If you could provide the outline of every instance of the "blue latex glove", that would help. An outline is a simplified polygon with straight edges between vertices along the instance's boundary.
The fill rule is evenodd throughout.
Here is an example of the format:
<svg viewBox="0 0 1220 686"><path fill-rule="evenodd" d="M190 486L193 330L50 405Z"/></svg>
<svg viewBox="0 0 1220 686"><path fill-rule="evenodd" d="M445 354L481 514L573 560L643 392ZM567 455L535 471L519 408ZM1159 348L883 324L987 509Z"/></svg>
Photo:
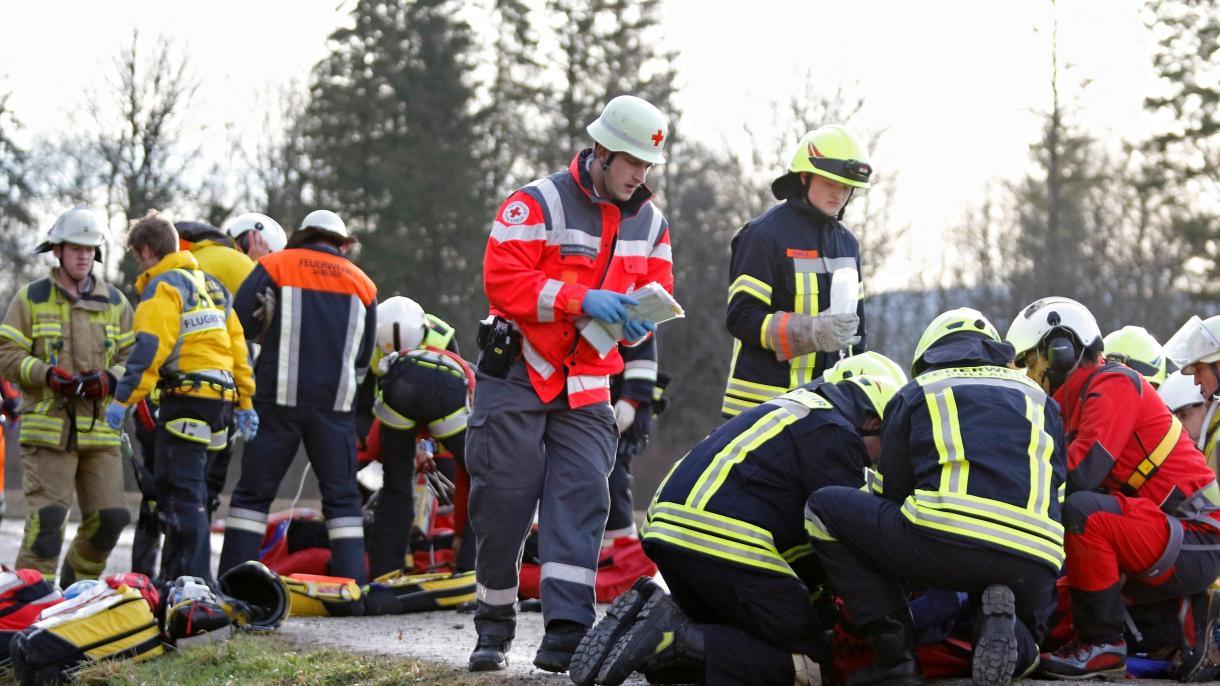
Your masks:
<svg viewBox="0 0 1220 686"><path fill-rule="evenodd" d="M122 425L128 409L117 401L112 401L107 408L105 412L105 418L109 427L116 431L121 430Z"/></svg>
<svg viewBox="0 0 1220 686"><path fill-rule="evenodd" d="M244 435L247 441L253 440L257 434L259 427L259 418L255 410L243 410L239 409L234 411L234 417L236 426Z"/></svg>
<svg viewBox="0 0 1220 686"><path fill-rule="evenodd" d="M625 340L632 341L637 341L643 338L650 332L655 332L656 328L656 324L649 320L636 320L632 319L627 321L624 325L624 334Z"/></svg>
<svg viewBox="0 0 1220 686"><path fill-rule="evenodd" d="M638 301L630 296L612 291L601 289L590 289L582 301L582 311L589 316L607 323L623 323L627 318L626 305L638 305Z"/></svg>

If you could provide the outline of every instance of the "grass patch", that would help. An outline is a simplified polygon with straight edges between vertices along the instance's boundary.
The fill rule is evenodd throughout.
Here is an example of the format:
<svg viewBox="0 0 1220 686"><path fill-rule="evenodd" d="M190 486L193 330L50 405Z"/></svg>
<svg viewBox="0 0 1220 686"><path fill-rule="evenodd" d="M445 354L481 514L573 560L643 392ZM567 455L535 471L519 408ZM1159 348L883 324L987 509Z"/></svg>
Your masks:
<svg viewBox="0 0 1220 686"><path fill-rule="evenodd" d="M72 683L92 686L159 686L165 684L176 686L337 686L351 684L371 686L450 684L464 679L456 678L452 668L411 659L357 654L334 649L301 647L274 635L253 636L239 635L228 641L200 646L143 662L103 662L81 671Z"/></svg>

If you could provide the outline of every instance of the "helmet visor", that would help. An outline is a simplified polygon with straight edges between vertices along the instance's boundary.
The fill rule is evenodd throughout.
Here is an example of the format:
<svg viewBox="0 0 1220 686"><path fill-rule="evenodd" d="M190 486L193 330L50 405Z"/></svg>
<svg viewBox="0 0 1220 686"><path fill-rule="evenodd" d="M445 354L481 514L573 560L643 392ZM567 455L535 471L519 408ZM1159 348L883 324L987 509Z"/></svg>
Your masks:
<svg viewBox="0 0 1220 686"><path fill-rule="evenodd" d="M861 183L868 183L872 172L871 167L868 163L852 159L847 160L810 156L809 161L817 169L842 178Z"/></svg>
<svg viewBox="0 0 1220 686"><path fill-rule="evenodd" d="M1182 369L1183 374L1190 375L1194 373L1194 364L1214 356L1220 356L1220 339L1208 329L1198 316L1194 314L1173 336L1164 346L1164 355Z"/></svg>

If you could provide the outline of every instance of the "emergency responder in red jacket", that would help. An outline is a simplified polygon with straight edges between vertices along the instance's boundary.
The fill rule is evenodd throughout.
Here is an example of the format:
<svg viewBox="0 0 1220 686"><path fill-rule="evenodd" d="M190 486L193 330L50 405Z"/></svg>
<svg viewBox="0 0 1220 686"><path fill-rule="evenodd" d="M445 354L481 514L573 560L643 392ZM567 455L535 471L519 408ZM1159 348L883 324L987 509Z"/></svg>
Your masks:
<svg viewBox="0 0 1220 686"><path fill-rule="evenodd" d="M667 118L651 104L632 96L618 96L587 129L596 145L575 155L568 169L535 181L512 193L497 212L485 253L484 284L492 315L482 328L474 410L468 422L466 462L472 481L469 510L477 541L477 645L470 658L471 671L503 669L515 629L518 570L523 544L538 508L541 561L541 594L546 633L534 664L549 671L566 672L573 651L594 619L596 567L608 509L607 476L613 464L617 437L607 376L623 370L622 356L613 348L604 357L580 333L583 326L623 325L623 339L634 342L646 338L656 323L629 319L627 307L637 302L625 293L653 282L672 291L673 280L668 226L644 180L651 166L664 161L663 150L668 134Z"/></svg>
<svg viewBox="0 0 1220 686"><path fill-rule="evenodd" d="M1051 297L1036 301L1017 313L1007 337L1018 352L1017 362L1060 403L1068 442L1067 498L1064 503L1066 574L1078 640L1041 658L1042 674L1055 678L1124 677L1128 647L1124 638L1124 605L1173 604L1181 621L1181 643L1170 670L1181 681L1208 681L1220 674L1220 666L1211 655L1215 646L1212 629L1220 612L1220 602L1207 590L1220 572L1220 493L1214 473L1145 377L1124 365L1102 362L1103 341L1095 319L1083 305L1067 298Z"/></svg>

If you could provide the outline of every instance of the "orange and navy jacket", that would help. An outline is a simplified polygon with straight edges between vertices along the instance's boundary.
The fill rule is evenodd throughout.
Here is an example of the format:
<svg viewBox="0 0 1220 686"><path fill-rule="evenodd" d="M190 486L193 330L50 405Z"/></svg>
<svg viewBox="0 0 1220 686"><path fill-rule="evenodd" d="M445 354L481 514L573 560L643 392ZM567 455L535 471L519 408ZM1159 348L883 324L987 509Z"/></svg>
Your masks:
<svg viewBox="0 0 1220 686"><path fill-rule="evenodd" d="M137 277L136 286L142 297L134 316L135 343L127 360L126 371L115 392L115 399L128 408L148 395L159 381L170 383L177 393L199 397L233 399L232 390L205 383L190 388L174 385L175 375L195 375L232 382L237 391L236 404L241 409L251 409L254 386L242 326L233 312L231 297L216 278L203 274L190 251L179 251L165 256L154 266Z"/></svg>
<svg viewBox="0 0 1220 686"><path fill-rule="evenodd" d="M726 327L735 340L721 413L727 418L818 377L838 359L837 355L815 352L779 360L776 353L787 352L792 313L816 315L829 309L831 277L836 268L853 267L861 274L860 249L856 236L842 223L818 210L801 198L790 198L747 223L732 240L726 319ZM860 342L854 346L854 353L867 350L863 300L857 306Z"/></svg>
<svg viewBox="0 0 1220 686"><path fill-rule="evenodd" d="M604 289L623 293L655 281L672 293L673 283L671 248L668 225L646 186L641 186L629 201L620 204L595 196L587 164L593 149L585 149L576 155L568 169L533 182L509 195L498 211L485 252L484 286L493 313L512 321L523 335L523 354L534 390L545 403L566 391L569 406L577 407L610 400L608 375L623 371L623 361L617 349L603 357L577 333L576 322L582 315L582 302L589 289Z"/></svg>
<svg viewBox="0 0 1220 686"><path fill-rule="evenodd" d="M1215 482L1215 475L1180 423L1142 375L1119 363L1082 365L1071 373L1055 395L1062 408L1068 445L1068 468L1067 491L1103 491L1150 499L1171 515L1184 500Z"/></svg>
<svg viewBox="0 0 1220 686"><path fill-rule="evenodd" d="M376 287L366 274L330 245L311 242L299 248L288 249L263 257L240 287L233 306L252 341L263 328L263 322L254 313L263 306L259 296L271 288L276 297L275 312L264 337L255 370L257 385L256 401L291 407L305 407L350 413L357 390L368 369L376 337Z"/></svg>

